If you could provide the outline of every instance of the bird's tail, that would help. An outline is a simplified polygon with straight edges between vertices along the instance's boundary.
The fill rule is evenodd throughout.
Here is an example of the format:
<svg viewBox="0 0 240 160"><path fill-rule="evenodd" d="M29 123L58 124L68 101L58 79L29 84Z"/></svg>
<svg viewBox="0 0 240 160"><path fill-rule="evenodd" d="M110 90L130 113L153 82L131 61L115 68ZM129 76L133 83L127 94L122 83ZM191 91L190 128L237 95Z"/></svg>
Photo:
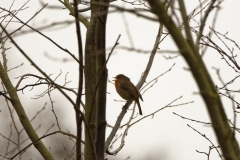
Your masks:
<svg viewBox="0 0 240 160"><path fill-rule="evenodd" d="M142 112L141 107L139 101L140 100L136 100L137 105L139 110L139 114L142 115Z"/></svg>

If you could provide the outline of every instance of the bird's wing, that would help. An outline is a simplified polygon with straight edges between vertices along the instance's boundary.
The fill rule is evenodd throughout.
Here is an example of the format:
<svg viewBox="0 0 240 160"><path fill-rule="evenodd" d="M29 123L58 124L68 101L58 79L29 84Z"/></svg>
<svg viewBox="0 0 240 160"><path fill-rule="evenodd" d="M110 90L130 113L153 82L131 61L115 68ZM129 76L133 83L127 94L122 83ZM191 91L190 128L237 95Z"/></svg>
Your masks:
<svg viewBox="0 0 240 160"><path fill-rule="evenodd" d="M129 87L129 82L121 82L120 87L121 87L136 98L138 99L138 98L140 94L138 90L137 91L136 87Z"/></svg>

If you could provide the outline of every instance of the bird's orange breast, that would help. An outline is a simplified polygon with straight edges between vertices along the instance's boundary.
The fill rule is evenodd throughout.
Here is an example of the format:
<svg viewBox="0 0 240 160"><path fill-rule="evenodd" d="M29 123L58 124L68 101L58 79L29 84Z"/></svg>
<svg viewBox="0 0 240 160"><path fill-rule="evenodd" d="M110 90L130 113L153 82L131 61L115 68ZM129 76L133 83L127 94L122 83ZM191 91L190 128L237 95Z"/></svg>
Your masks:
<svg viewBox="0 0 240 160"><path fill-rule="evenodd" d="M117 78L115 81L115 86L117 93L118 91L118 86L120 82L120 78Z"/></svg>

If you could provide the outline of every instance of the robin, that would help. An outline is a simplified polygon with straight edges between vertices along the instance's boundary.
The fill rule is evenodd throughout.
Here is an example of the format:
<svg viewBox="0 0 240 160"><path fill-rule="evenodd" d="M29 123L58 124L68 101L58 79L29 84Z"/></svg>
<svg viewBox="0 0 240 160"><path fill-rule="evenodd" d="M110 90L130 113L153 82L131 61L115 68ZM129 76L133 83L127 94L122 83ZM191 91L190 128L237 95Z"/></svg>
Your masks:
<svg viewBox="0 0 240 160"><path fill-rule="evenodd" d="M115 87L117 92L123 99L131 101L135 101L137 103L139 110L139 114L142 115L142 112L141 107L139 102L139 98L143 101L142 97L139 91L135 86L130 80L128 77L122 74L118 74L120 75L117 75L113 81L115 81Z"/></svg>

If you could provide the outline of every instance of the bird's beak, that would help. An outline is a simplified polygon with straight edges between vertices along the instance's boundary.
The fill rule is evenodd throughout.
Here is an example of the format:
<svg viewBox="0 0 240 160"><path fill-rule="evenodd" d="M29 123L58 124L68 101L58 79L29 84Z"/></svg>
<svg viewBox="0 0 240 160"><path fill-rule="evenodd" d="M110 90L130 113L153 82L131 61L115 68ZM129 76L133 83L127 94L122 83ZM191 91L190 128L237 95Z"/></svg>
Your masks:
<svg viewBox="0 0 240 160"><path fill-rule="evenodd" d="M116 81L116 77L111 77L115 79L111 81Z"/></svg>

